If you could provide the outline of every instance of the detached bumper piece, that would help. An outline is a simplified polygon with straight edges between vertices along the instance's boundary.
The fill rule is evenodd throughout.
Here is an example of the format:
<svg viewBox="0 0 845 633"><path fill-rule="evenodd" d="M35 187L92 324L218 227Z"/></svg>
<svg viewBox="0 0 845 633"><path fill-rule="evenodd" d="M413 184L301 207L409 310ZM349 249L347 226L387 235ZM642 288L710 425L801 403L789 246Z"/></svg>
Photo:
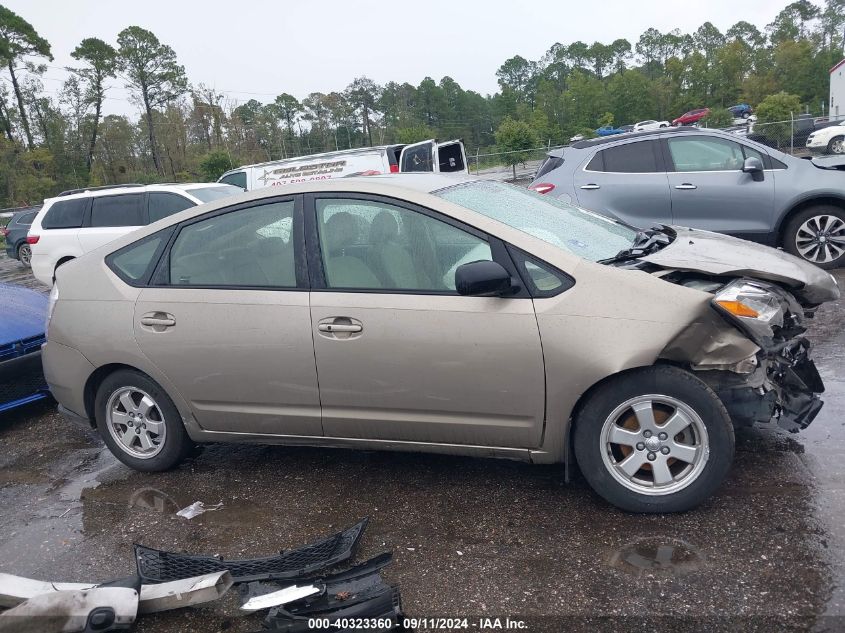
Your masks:
<svg viewBox="0 0 845 633"><path fill-rule="evenodd" d="M817 394L824 392L825 388L814 362L809 356L809 343L803 340L796 346L783 351L781 362L776 367L773 381L781 388L780 414L777 422L781 427L791 432L797 432L807 427L815 418L824 404Z"/></svg>
<svg viewBox="0 0 845 633"><path fill-rule="evenodd" d="M41 633L91 633L129 630L137 618L139 602L140 579L136 577L104 584L94 588L57 591L33 596L15 607L0 614L0 633L29 631Z"/></svg>
<svg viewBox="0 0 845 633"><path fill-rule="evenodd" d="M401 599L398 587L386 583L381 576L380 571L391 562L392 554L386 553L339 573L317 578L297 580L297 584L306 584L321 588L319 593L271 608L264 622L265 630L282 631L296 633L313 631L315 619L327 622L331 631L346 631L333 623L347 621L353 623L362 619L369 623L369 630L388 631L397 627L402 617ZM254 582L241 587L241 595L244 603L259 596L277 593L285 586L277 583Z"/></svg>
<svg viewBox="0 0 845 633"><path fill-rule="evenodd" d="M160 583L229 570L233 583L256 581L286 580L305 577L348 560L352 555L368 523L368 518L346 530L296 549L284 550L277 555L263 558L239 560L226 560L212 556L199 556L161 551L135 544L135 555L138 573L145 583Z"/></svg>

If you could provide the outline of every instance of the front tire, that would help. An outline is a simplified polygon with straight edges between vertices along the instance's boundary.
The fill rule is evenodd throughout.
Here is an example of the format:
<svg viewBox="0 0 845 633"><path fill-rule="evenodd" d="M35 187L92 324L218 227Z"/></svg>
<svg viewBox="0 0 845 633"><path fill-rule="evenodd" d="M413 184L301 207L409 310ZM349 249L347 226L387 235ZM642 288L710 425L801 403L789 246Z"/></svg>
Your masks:
<svg viewBox="0 0 845 633"><path fill-rule="evenodd" d="M789 222L784 232L783 247L789 252L824 269L831 269L845 265L845 212L842 208L830 205L819 205L805 209L794 216Z"/></svg>
<svg viewBox="0 0 845 633"><path fill-rule="evenodd" d="M132 370L120 370L109 375L99 387L95 401L95 416L99 433L110 450L121 462L136 470L147 472L156 472L170 469L182 462L192 448L192 443L184 426L181 416L170 398L160 386L146 375Z"/></svg>
<svg viewBox="0 0 845 633"><path fill-rule="evenodd" d="M845 154L845 136L839 136L830 140L827 147L827 154L836 154L838 155Z"/></svg>
<svg viewBox="0 0 845 633"><path fill-rule="evenodd" d="M611 379L589 396L574 422L574 448L579 467L594 490L613 505L630 512L653 513L682 512L695 507L712 495L726 477L733 460L735 443L732 423L722 402L706 384L687 371L669 366L655 366L632 371Z"/></svg>
<svg viewBox="0 0 845 633"><path fill-rule="evenodd" d="M18 259L21 264L27 267L31 267L31 258L32 254L30 245L27 243L23 243L18 248Z"/></svg>

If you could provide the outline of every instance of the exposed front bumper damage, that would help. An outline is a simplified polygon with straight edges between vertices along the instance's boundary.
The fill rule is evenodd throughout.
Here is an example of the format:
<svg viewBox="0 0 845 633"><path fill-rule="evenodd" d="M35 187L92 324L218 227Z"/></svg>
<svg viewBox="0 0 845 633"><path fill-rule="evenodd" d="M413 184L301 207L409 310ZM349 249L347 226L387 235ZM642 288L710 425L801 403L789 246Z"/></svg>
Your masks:
<svg viewBox="0 0 845 633"><path fill-rule="evenodd" d="M779 426L791 432L797 432L807 427L815 418L824 404L818 395L824 392L824 385L813 361L810 357L810 343L800 336L774 355L762 351L754 357L758 365L753 372L746 375L724 371L706 371L699 374L714 390L723 402L735 424L743 426L776 421Z"/></svg>

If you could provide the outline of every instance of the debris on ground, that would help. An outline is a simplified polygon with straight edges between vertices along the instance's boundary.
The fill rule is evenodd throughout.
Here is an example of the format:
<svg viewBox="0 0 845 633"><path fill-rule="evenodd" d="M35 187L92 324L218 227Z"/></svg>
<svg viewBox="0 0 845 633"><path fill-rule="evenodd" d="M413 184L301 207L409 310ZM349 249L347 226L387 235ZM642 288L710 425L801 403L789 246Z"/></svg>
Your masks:
<svg viewBox="0 0 845 633"><path fill-rule="evenodd" d="M198 501L180 510L175 514L178 516L187 519L191 519L206 512L220 509L224 506L222 502L212 506L206 506L202 501Z"/></svg>

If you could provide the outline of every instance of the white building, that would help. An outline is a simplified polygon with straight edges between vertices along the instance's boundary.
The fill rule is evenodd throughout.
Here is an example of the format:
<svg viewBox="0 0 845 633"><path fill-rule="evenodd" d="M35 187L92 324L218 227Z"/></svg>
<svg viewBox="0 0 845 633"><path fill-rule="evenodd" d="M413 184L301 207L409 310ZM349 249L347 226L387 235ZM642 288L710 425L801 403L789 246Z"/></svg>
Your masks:
<svg viewBox="0 0 845 633"><path fill-rule="evenodd" d="M845 118L845 58L830 69L830 86L829 113L832 118Z"/></svg>

